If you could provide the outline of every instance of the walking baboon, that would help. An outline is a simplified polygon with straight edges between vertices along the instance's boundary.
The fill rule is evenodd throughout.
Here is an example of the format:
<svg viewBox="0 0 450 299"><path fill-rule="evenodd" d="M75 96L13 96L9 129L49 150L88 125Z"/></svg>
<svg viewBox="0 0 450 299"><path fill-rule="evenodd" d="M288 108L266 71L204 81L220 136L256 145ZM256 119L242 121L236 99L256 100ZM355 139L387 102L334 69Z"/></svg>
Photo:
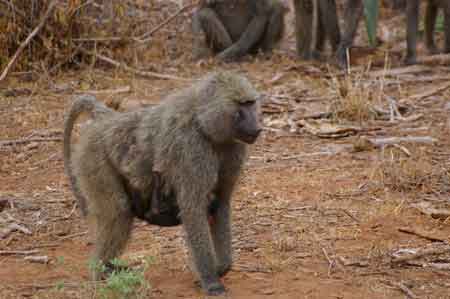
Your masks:
<svg viewBox="0 0 450 299"><path fill-rule="evenodd" d="M436 54L440 52L436 46L434 38L434 31L439 8L442 8L444 13L444 28L445 40L444 53L450 53L450 1L446 0L428 0L425 18L425 41L427 49L430 54ZM420 0L407 0L407 52L405 60L405 64L415 64L417 57L416 50L418 30Z"/></svg>
<svg viewBox="0 0 450 299"><path fill-rule="evenodd" d="M87 213L86 201L74 176L72 167L70 167L71 154L70 147L70 142L75 121L83 113L90 113L92 118L96 120L106 115L112 115L116 113L115 111L109 108L101 102L97 101L96 98L90 95L83 95L76 97L70 109L66 115L64 130L64 145L63 149L64 155L64 168L66 174L70 180L72 190L82 213L85 217Z"/></svg>
<svg viewBox="0 0 450 299"><path fill-rule="evenodd" d="M314 0L293 0L295 11L296 48L298 56L306 60L319 57L324 47L327 38L330 42L333 52L336 51L340 41L340 31L335 0L319 0L315 1L317 4L317 28L314 28L314 8L315 10ZM313 45L313 33L315 36L315 45Z"/></svg>
<svg viewBox="0 0 450 299"><path fill-rule="evenodd" d="M259 50L270 53L282 37L284 29L284 17L286 9L279 0L205 0L200 3L199 9L194 14L192 18L192 28L194 37L193 54L194 59L203 58L211 52L217 55L218 58L225 61L231 61L236 60L249 53L255 53Z"/></svg>
<svg viewBox="0 0 450 299"><path fill-rule="evenodd" d="M232 264L230 204L232 194L246 155L246 146L255 142L261 130L259 119L259 95L246 78L231 72L219 72L207 76L194 85L168 97L159 105L125 113L115 113L95 121L85 128L70 161L70 141L65 138L65 164L72 183L83 196L79 198L87 208L88 215L94 220L96 235L94 259L106 263L121 253L129 237L136 207L144 218L149 209L144 205L135 205L136 200L144 201L159 198L161 204L167 205L170 215L179 213L179 217L185 232L189 251L203 288L210 295L222 294L225 290L219 278L229 270ZM72 129L77 114L77 101L66 118L65 131ZM96 271L93 278L98 279L100 273ZM211 223L207 222L210 216L215 219ZM152 194L155 189L157 194Z"/></svg>

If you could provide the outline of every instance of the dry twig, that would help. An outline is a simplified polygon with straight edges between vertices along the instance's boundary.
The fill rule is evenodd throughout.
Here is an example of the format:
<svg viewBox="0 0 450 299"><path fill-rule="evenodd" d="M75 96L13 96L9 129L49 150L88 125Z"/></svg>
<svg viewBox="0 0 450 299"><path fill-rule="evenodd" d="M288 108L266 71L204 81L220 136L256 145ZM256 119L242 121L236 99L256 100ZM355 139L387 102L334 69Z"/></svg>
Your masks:
<svg viewBox="0 0 450 299"><path fill-rule="evenodd" d="M437 142L437 139L427 136L409 136L407 137L396 137L378 138L368 139L368 141L376 147L382 147L388 145L392 145L400 143L414 143L431 144Z"/></svg>
<svg viewBox="0 0 450 299"><path fill-rule="evenodd" d="M23 259L31 262L38 263L46 264L50 261L49 260L48 256L27 256Z"/></svg>
<svg viewBox="0 0 450 299"><path fill-rule="evenodd" d="M129 66L124 63L121 63L117 61L103 55L93 52L88 51L84 49L80 51L88 55L94 56L98 59L119 68L121 68L126 71L131 72L137 75L145 77L155 78L167 80L168 80L190 81L188 80L180 77L169 75L148 71L143 71L133 68Z"/></svg>
<svg viewBox="0 0 450 299"><path fill-rule="evenodd" d="M412 100L420 100L434 95L442 92L450 88L450 82L446 82L448 83L445 83L435 87L433 87L421 93L402 99L401 101Z"/></svg>
<svg viewBox="0 0 450 299"><path fill-rule="evenodd" d="M420 298L414 294L406 285L401 282L391 282L391 285L396 287L400 289L407 297L408 298L413 298L411 299Z"/></svg>
<svg viewBox="0 0 450 299"><path fill-rule="evenodd" d="M400 263L405 262L422 257L428 255L441 254L450 252L450 246L446 246L438 248L428 248L421 250L420 250L415 253L403 256L398 257L394 257L392 260L393 263Z"/></svg>
<svg viewBox="0 0 450 299"><path fill-rule="evenodd" d="M6 77L9 71L14 64L21 53L25 48L31 41L39 32L43 27L57 3L57 0L53 0L49 5L43 17L38 25L28 36L20 45L0 76L0 82L4 80Z"/></svg>
<svg viewBox="0 0 450 299"><path fill-rule="evenodd" d="M27 255L34 254L39 252L39 250L28 250L24 251L14 250L2 250L1 252L0 250L0 255Z"/></svg>
<svg viewBox="0 0 450 299"><path fill-rule="evenodd" d="M13 146L20 145L33 142L53 142L62 141L62 138L60 137L36 137L34 138L19 139L13 140L0 141L0 147L9 146Z"/></svg>
<svg viewBox="0 0 450 299"><path fill-rule="evenodd" d="M415 235L422 238L435 242L445 242L446 240L444 239L428 235L429 234L422 233L412 229L406 228L399 228L398 230L401 232L409 234Z"/></svg>
<svg viewBox="0 0 450 299"><path fill-rule="evenodd" d="M176 12L171 16L154 28L148 32L139 37L140 42L144 43L150 40L149 37L152 35L164 26L174 19L185 10L188 8L193 7L197 5L196 3L192 3L194 4L189 4L182 7Z"/></svg>

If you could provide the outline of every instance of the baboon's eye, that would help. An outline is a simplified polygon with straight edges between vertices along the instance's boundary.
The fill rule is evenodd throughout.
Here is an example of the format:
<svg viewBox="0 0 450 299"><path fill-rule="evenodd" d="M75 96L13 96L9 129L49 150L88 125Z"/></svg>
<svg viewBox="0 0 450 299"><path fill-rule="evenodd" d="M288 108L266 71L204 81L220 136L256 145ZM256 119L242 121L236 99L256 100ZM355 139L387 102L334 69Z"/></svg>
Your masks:
<svg viewBox="0 0 450 299"><path fill-rule="evenodd" d="M253 100L247 100L240 102L240 105L243 106L250 106L254 104L256 102Z"/></svg>

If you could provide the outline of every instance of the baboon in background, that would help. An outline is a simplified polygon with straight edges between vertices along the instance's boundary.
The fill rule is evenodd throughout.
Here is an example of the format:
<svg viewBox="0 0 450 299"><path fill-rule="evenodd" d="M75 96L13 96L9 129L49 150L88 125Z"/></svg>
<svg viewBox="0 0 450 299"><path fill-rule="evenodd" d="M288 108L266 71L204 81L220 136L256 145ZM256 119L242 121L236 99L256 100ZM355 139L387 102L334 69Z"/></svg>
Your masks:
<svg viewBox="0 0 450 299"><path fill-rule="evenodd" d="M297 53L300 58L307 60L319 57L324 47L326 39L329 39L333 52L336 51L341 39L335 0L317 0L317 28L314 29L314 0L293 0L295 11L295 19L296 41ZM315 34L316 43L313 46L313 34Z"/></svg>
<svg viewBox="0 0 450 299"><path fill-rule="evenodd" d="M425 21L425 41L428 51L432 54L439 53L434 40L434 30L436 22L438 10L442 8L444 12L444 28L445 40L444 53L450 53L450 1L444 0L428 0ZM347 0L346 6L344 10L344 28L342 37L336 55L339 65L345 69L347 66L347 61L346 52L352 45L357 29L359 21L363 14L363 3L359 0ZM417 58L416 51L419 17L420 0L406 0L407 26L407 51L405 59L405 64L415 64ZM402 4L400 0L398 5Z"/></svg>
<svg viewBox="0 0 450 299"><path fill-rule="evenodd" d="M74 103L66 118L65 127L64 154L65 164L73 186L82 196L78 198L87 209L87 214L94 220L96 235L94 259L106 263L121 253L129 237L135 213L133 209L135 200L152 200L155 196L165 205L164 200L175 200L175 204L170 203L168 210L179 209L179 216L186 235L188 248L203 289L210 295L224 294L225 288L218 278L228 272L232 263L231 232L231 197L245 159L247 145L255 142L261 130L259 119L259 100L260 96L245 77L229 72L219 72L208 76L192 86L170 96L159 105L129 112L107 114L85 127L71 158L69 131L80 112L80 104ZM94 279L98 279L101 273L94 271ZM155 172L162 183L155 183ZM212 223L207 222L210 215L215 219ZM142 214L146 214L148 208L144 207ZM158 195L152 194L156 187Z"/></svg>
<svg viewBox="0 0 450 299"><path fill-rule="evenodd" d="M354 39L359 22L363 13L363 5L362 0L347 0L344 9L344 28L341 35L340 31L336 4L336 0L317 0L317 29L313 30L314 0L293 0L295 11L297 51L298 55L304 59L317 58L323 49L325 40L328 38L331 44L332 50L336 55L336 59L339 65L345 68L347 65L347 49L351 47ZM312 50L313 34L315 30L316 44Z"/></svg>
<svg viewBox="0 0 450 299"><path fill-rule="evenodd" d="M444 28L445 40L444 53L450 53L450 1L446 0L428 0L425 18L425 44L430 54L436 54L440 52L436 46L434 39L434 31L439 8L442 8L444 13ZM415 64L417 57L416 50L418 30L419 16L420 0L407 0L407 52L405 60L405 64Z"/></svg>
<svg viewBox="0 0 450 299"><path fill-rule="evenodd" d="M203 58L212 52L220 59L226 61L232 61L240 58L247 54L252 54L257 53L259 49L265 52L270 53L283 36L284 28L284 17L286 9L279 0L202 0L198 9L194 14L192 20L192 28L194 37L193 52L194 59L198 59Z"/></svg>
<svg viewBox="0 0 450 299"><path fill-rule="evenodd" d="M343 14L344 21L343 23L344 27L342 37L336 52L336 58L337 62L341 68L347 68L348 64L347 57L347 53L348 49L352 47L355 36L357 31L358 25L360 20L363 15L364 8L362 0L347 0L344 9L344 16Z"/></svg>

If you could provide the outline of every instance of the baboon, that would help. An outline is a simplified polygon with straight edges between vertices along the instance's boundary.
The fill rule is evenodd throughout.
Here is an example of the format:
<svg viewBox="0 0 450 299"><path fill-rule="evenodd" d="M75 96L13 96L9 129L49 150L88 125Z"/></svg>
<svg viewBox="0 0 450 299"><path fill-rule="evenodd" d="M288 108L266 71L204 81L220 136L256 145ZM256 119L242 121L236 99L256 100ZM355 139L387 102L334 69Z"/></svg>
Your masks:
<svg viewBox="0 0 450 299"><path fill-rule="evenodd" d="M261 50L266 53L270 53L283 36L284 28L284 17L286 9L279 0L202 0L198 9L193 15L192 20L192 29L194 37L193 52L194 59L198 59L203 58L211 52L217 55L218 59L225 61L235 61L247 54L253 54Z"/></svg>
<svg viewBox="0 0 450 299"><path fill-rule="evenodd" d="M445 40L444 53L450 53L450 1L446 0L428 0L425 18L425 42L427 49L430 54L436 54L440 52L436 46L434 38L434 31L439 8L442 8L444 13L444 28ZM407 53L405 59L405 64L415 64L417 57L416 50L418 30L420 0L407 0Z"/></svg>
<svg viewBox="0 0 450 299"><path fill-rule="evenodd" d="M363 13L363 2L360 0L347 0L344 9L343 21L344 28L341 35L340 31L336 4L336 0L293 0L295 10L295 14L297 50L298 55L304 59L317 58L323 49L325 41L328 38L331 44L332 50L336 54L336 59L339 65L344 68L347 66L347 49L351 47L354 39L359 22ZM313 30L314 2L317 2L317 28ZM313 36L315 32L316 45L312 48Z"/></svg>
<svg viewBox="0 0 450 299"><path fill-rule="evenodd" d="M231 197L245 159L247 145L255 142L262 129L259 120L260 95L245 77L231 72L218 72L207 76L195 84L170 96L158 105L124 113L110 113L94 121L84 129L71 157L70 140L70 131L80 111L78 102L74 103L65 120L64 157L67 171L76 194L81 207L86 207L87 215L92 218L96 235L94 260L106 263L121 253L129 237L133 218L139 213L145 219L150 211L148 202L156 198L174 221L178 219L184 229L190 254L202 287L210 295L224 294L225 288L218 278L228 273L232 263L231 232ZM94 270L93 279L99 279L100 273ZM214 221L208 222L210 216Z"/></svg>
<svg viewBox="0 0 450 299"><path fill-rule="evenodd" d="M342 37L339 44L338 48L336 52L336 58L337 62L340 67L345 69L348 67L347 54L348 49L352 47L353 43L357 30L359 22L363 14L364 8L362 0L347 0L344 9L344 21L343 23L344 27Z"/></svg>
<svg viewBox="0 0 450 299"><path fill-rule="evenodd" d="M155 224L161 226L175 226L181 223L178 215L179 211L172 193L168 196L163 193L163 186L158 172L152 172L152 176L153 186L150 198L141 199L141 194L132 190L127 190L132 198L131 207L134 215L139 218L146 221L151 224ZM86 112L90 113L93 120L97 120L104 116L110 116L118 113L114 110L109 108L94 97L90 95L81 95L75 99L70 111L67 115L66 124L64 131L64 163L66 174L70 179L73 193L74 193L83 215L87 215L86 199L84 197L76 183L76 178L73 174L73 170L70 166L71 155L70 148L70 141L74 124L78 116L82 113Z"/></svg>
<svg viewBox="0 0 450 299"><path fill-rule="evenodd" d="M64 159L64 167L66 175L70 179L71 187L80 209L83 215L86 216L87 212L86 201L79 187L76 183L76 179L73 173L73 169L70 166L71 153L70 148L70 141L74 125L75 122L79 115L85 112L90 113L92 119L97 120L103 117L103 116L112 115L117 112L109 108L101 102L97 101L96 98L90 95L82 95L77 97L76 97L69 111L66 115L64 130L64 145L63 149Z"/></svg>
<svg viewBox="0 0 450 299"><path fill-rule="evenodd" d="M295 11L296 48L298 56L305 60L309 60L313 58L318 58L324 47L326 39L329 39L333 52L336 51L341 39L335 0L293 0ZM317 28L314 28L314 11L315 7L314 2L317 2L316 16L317 14ZM313 47L313 33L316 40Z"/></svg>
<svg viewBox="0 0 450 299"><path fill-rule="evenodd" d="M450 53L450 1L442 0L428 0L425 18L425 41L427 49L430 54L435 54L440 52L437 48L435 43L433 34L439 8L442 8L444 12L444 28L445 40L444 53ZM353 42L356 31L364 9L362 1L356 0L347 0L346 8L344 10L344 32L336 54L339 65L345 69L347 66L347 59L346 55L347 49L351 47ZM406 0L407 28L407 51L405 59L405 64L415 64L417 60L416 48L417 42L420 0ZM398 4L401 5L401 0Z"/></svg>

